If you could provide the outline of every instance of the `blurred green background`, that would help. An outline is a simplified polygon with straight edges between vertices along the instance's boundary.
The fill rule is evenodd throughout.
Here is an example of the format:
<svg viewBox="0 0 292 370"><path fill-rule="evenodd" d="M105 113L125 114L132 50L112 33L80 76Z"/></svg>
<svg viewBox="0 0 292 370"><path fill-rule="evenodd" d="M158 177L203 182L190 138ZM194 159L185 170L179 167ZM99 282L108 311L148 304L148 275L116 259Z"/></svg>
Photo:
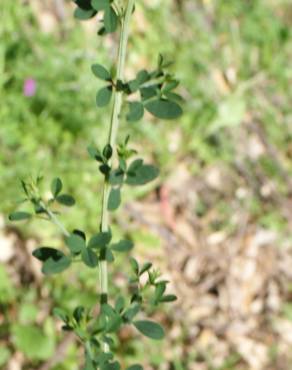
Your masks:
<svg viewBox="0 0 292 370"><path fill-rule="evenodd" d="M158 52L175 61L171 69L181 81L180 92L185 100L183 117L173 122L158 122L148 117L130 127L123 121L119 137L123 138L130 132L134 144L162 168L159 183L141 190L125 194L125 203L134 204L137 198L145 205L145 213L153 204L164 205L157 193L166 183L170 190L170 206L174 202L172 218L177 213L192 230L196 230L192 218L199 221L200 231L206 238L219 232L231 237L239 234L243 222L254 229L276 234L273 250L289 247L291 243L292 101L291 77L292 41L292 3L288 0L147 0L138 2L133 24L126 72L131 78L138 68L150 68L156 63ZM81 353L72 339L63 351L59 348L64 334L56 330L57 323L49 315L54 304L72 308L81 301L86 305L95 302L96 275L90 271L78 271L75 276L65 274L57 278L44 278L38 275L38 265L31 271L29 255L33 244L59 240L54 229L40 221L21 225L17 232L7 220L7 214L18 207L20 192L19 179L28 175L44 175L44 188L56 176L62 177L66 189L77 197L77 205L62 218L69 228L77 227L95 231L98 223L101 183L95 164L88 159L86 148L92 141L100 145L105 142L109 120L109 111L95 108L95 94L100 82L92 77L90 65L98 61L110 65L114 64L117 42L114 36L105 40L96 37L97 26L94 21L81 23L73 19L70 1L2 0L0 10L0 197L1 234L0 257L0 367L7 370L32 369L76 370L80 368ZM202 338L193 332L180 306L169 307L161 314L170 334L166 342L158 345L121 337L124 364L138 359L146 364L145 369L205 370L242 369L292 369L292 362L285 350L286 341L272 330L271 314L285 321L289 332L292 313L291 277L286 274L280 289L280 304L275 312L262 307L260 323L268 327L265 339L259 339L256 331L250 337L265 346L267 360L254 362L248 358L256 356L251 349L244 351L227 337L228 349L217 359L211 342L204 346ZM144 227L134 228L134 238L139 245L137 253L163 260L161 267L176 287L178 278L184 280L184 270L172 274L167 268L167 258L177 258L165 252L163 238ZM30 97L24 95L24 82L30 78L36 81L36 93ZM197 296L177 290L181 302L194 301ZM174 200L187 193L196 195L189 204ZM42 368L57 351L60 358L50 367ZM121 209L115 228L120 235L125 232L119 220L123 213ZM202 329L198 320L194 325L194 331ZM4 253L13 244L11 256ZM187 240L188 228L181 231ZM265 281L275 278L272 271ZM195 248L188 256L197 256ZM192 305L186 305L185 310L192 311ZM182 176L187 176L190 181L184 182ZM121 289L117 284L113 290Z"/></svg>

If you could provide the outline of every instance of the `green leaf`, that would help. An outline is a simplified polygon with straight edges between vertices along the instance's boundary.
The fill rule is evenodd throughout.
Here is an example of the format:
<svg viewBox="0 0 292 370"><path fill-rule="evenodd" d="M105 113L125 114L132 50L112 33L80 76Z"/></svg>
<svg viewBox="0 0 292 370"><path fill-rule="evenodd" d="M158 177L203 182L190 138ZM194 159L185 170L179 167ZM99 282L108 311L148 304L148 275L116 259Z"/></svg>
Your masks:
<svg viewBox="0 0 292 370"><path fill-rule="evenodd" d="M134 321L133 323L137 330L143 334L144 335L152 339L157 340L161 340L164 336L164 331L162 327L158 324L152 321L146 320L141 320L139 321Z"/></svg>
<svg viewBox="0 0 292 370"><path fill-rule="evenodd" d="M110 242L112 237L110 232L101 232L97 234L96 234L89 240L88 244L88 248L93 248L97 249L106 247Z"/></svg>
<svg viewBox="0 0 292 370"><path fill-rule="evenodd" d="M160 302L163 295L166 289L166 283L164 282L160 283L157 283L155 287L154 300L154 304L156 305Z"/></svg>
<svg viewBox="0 0 292 370"><path fill-rule="evenodd" d="M147 184L147 183L152 181L156 178L157 178L159 174L159 170L155 167L152 165L148 165L142 164L142 165L138 167L134 172L130 166L127 173L126 184L134 186L137 186Z"/></svg>
<svg viewBox="0 0 292 370"><path fill-rule="evenodd" d="M88 10L80 9L82 8L77 7L74 12L74 17L79 20L87 20L95 16L97 13L96 11L92 9Z"/></svg>
<svg viewBox="0 0 292 370"><path fill-rule="evenodd" d="M74 229L73 232L74 235L78 235L79 236L85 241L86 241L86 235L83 231L78 229Z"/></svg>
<svg viewBox="0 0 292 370"><path fill-rule="evenodd" d="M168 100L162 99L156 99L158 100L154 100L147 102L146 102L145 106L146 110L156 117L162 119L175 119L182 115L182 110L181 108L176 102Z"/></svg>
<svg viewBox="0 0 292 370"><path fill-rule="evenodd" d="M150 80L150 76L147 70L142 70L137 73L136 79L139 83L141 85L146 82Z"/></svg>
<svg viewBox="0 0 292 370"><path fill-rule="evenodd" d="M148 262L147 262L143 264L139 273L139 277L140 276L145 272L149 270L152 266L152 263Z"/></svg>
<svg viewBox="0 0 292 370"><path fill-rule="evenodd" d="M124 177L124 172L120 169L115 169L110 172L109 181L110 184L114 186L118 185L122 185Z"/></svg>
<svg viewBox="0 0 292 370"><path fill-rule="evenodd" d="M165 302L165 303L169 302L173 302L177 300L177 297L174 295L167 295L163 296L160 300L160 302Z"/></svg>
<svg viewBox="0 0 292 370"><path fill-rule="evenodd" d="M146 87L142 87L140 90L141 97L143 101L145 101L156 96L157 96L159 90L158 85L151 85L153 86Z"/></svg>
<svg viewBox="0 0 292 370"><path fill-rule="evenodd" d="M110 144L108 144L104 147L103 151L103 155L108 161L112 156L113 152L112 148Z"/></svg>
<svg viewBox="0 0 292 370"><path fill-rule="evenodd" d="M87 147L87 150L91 158L97 160L98 162L102 162L103 160L103 159L100 152L97 148L92 145L91 145Z"/></svg>
<svg viewBox="0 0 292 370"><path fill-rule="evenodd" d="M132 257L130 258L130 262L132 269L137 276L139 273L139 265L136 259Z"/></svg>
<svg viewBox="0 0 292 370"><path fill-rule="evenodd" d="M91 0L73 0L76 4L79 7L84 10L88 10L92 9L91 2Z"/></svg>
<svg viewBox="0 0 292 370"><path fill-rule="evenodd" d="M57 202L63 205L70 207L74 205L75 205L75 200L71 195L67 194L61 194L56 197Z"/></svg>
<svg viewBox="0 0 292 370"><path fill-rule="evenodd" d="M143 370L143 367L142 366L138 364L133 364L135 365L132 365L125 370Z"/></svg>
<svg viewBox="0 0 292 370"><path fill-rule="evenodd" d="M21 211L17 212L14 212L9 215L9 220L12 221L20 221L30 219L32 216L33 215L27 212Z"/></svg>
<svg viewBox="0 0 292 370"><path fill-rule="evenodd" d="M139 168L143 165L143 160L141 159L137 159L132 162L131 163L128 169L128 173L134 175Z"/></svg>
<svg viewBox="0 0 292 370"><path fill-rule="evenodd" d="M114 261L114 256L112 252L109 248L106 249L106 253L105 257L107 261L111 263L112 262Z"/></svg>
<svg viewBox="0 0 292 370"><path fill-rule="evenodd" d="M55 347L55 343L54 336L50 336L43 332L39 327L30 325L21 325L17 324L12 326L13 341L15 346L17 350L23 353L28 359L33 360L45 360L52 357L54 353Z"/></svg>
<svg viewBox="0 0 292 370"><path fill-rule="evenodd" d="M68 323L69 319L69 317L66 311L60 308L56 307L53 310L53 315L58 318L62 320L63 322Z"/></svg>
<svg viewBox="0 0 292 370"><path fill-rule="evenodd" d="M167 82L164 87L163 86L162 92L165 93L169 92L173 90L179 85L179 81L175 80L172 81L168 82Z"/></svg>
<svg viewBox="0 0 292 370"><path fill-rule="evenodd" d="M83 370L96 370L96 367L93 362L88 353L86 353L85 362L85 364Z"/></svg>
<svg viewBox="0 0 292 370"><path fill-rule="evenodd" d="M111 80L111 76L107 69L101 65L99 64L93 64L91 68L94 75L99 78L106 81L110 81Z"/></svg>
<svg viewBox="0 0 292 370"><path fill-rule="evenodd" d="M63 186L62 182L60 178L54 178L51 184L51 192L54 198L56 198L61 191Z"/></svg>
<svg viewBox="0 0 292 370"><path fill-rule="evenodd" d="M54 274L62 272L67 269L70 265L71 263L71 259L65 255L62 251L49 247L42 247L33 251L33 256L43 262L42 271L45 274Z"/></svg>
<svg viewBox="0 0 292 370"><path fill-rule="evenodd" d="M122 312L125 306L125 300L123 296L119 296L116 300L115 304L115 308L116 312L120 313L121 312Z"/></svg>
<svg viewBox="0 0 292 370"><path fill-rule="evenodd" d="M140 304L136 303L133 304L127 309L124 314L123 317L124 318L126 322L131 322L136 315L137 315L141 308Z"/></svg>
<svg viewBox="0 0 292 370"><path fill-rule="evenodd" d="M121 240L117 243L115 243L110 246L112 250L116 251L117 252L127 252L131 250L134 246L134 243L130 240Z"/></svg>
<svg viewBox="0 0 292 370"><path fill-rule="evenodd" d="M96 97L96 101L97 107L104 107L109 104L110 101L112 96L112 86L109 85L102 88L98 91Z"/></svg>
<svg viewBox="0 0 292 370"><path fill-rule="evenodd" d="M109 196L108 203L108 207L107 207L109 211L114 211L120 206L121 202L121 193L120 188L114 189L116 188L111 188L111 190Z"/></svg>
<svg viewBox="0 0 292 370"><path fill-rule="evenodd" d="M82 260L87 266L91 268L95 268L98 264L98 260L97 256L93 250L89 248L86 248L82 250L81 254Z"/></svg>
<svg viewBox="0 0 292 370"><path fill-rule="evenodd" d="M143 117L144 113L144 107L142 103L138 102L130 102L128 103L129 107L129 112L126 117L127 121L132 122L138 121L139 120Z"/></svg>
<svg viewBox="0 0 292 370"><path fill-rule="evenodd" d="M116 28L117 30L118 22L118 17L114 10L111 6L107 6L105 9L104 20L104 26L107 33L110 33L115 32Z"/></svg>
<svg viewBox="0 0 292 370"><path fill-rule="evenodd" d="M107 319L106 331L109 332L113 332L118 331L122 323L122 319L118 313L108 304L103 304L101 309L103 314L104 313L107 316L108 320Z"/></svg>
<svg viewBox="0 0 292 370"><path fill-rule="evenodd" d="M106 363L103 365L102 365L100 369L103 370L120 370L120 365L116 360L115 362L107 363Z"/></svg>
<svg viewBox="0 0 292 370"><path fill-rule="evenodd" d="M91 3L92 6L96 11L105 10L108 6L109 8L110 2L109 0L92 0Z"/></svg>
<svg viewBox="0 0 292 370"><path fill-rule="evenodd" d="M73 254L77 254L81 252L86 246L84 238L79 235L73 233L69 236L65 238L65 242L68 247Z"/></svg>

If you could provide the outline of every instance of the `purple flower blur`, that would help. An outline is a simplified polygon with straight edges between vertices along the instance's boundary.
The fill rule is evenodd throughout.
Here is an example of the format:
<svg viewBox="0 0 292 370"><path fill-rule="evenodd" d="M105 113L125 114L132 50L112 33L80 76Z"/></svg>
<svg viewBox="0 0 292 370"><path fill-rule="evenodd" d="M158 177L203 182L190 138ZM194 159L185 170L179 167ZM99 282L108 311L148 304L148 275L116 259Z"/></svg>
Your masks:
<svg viewBox="0 0 292 370"><path fill-rule="evenodd" d="M29 78L24 81L23 90L23 92L24 96L29 97L31 97L35 95L36 89L36 82L33 78Z"/></svg>

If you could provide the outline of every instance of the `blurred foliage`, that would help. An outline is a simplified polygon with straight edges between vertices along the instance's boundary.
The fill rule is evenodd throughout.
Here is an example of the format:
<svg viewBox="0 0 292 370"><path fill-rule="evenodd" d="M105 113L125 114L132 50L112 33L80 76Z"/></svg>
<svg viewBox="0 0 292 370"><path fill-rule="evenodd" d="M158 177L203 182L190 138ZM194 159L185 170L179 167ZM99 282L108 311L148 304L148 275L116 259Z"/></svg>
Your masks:
<svg viewBox="0 0 292 370"><path fill-rule="evenodd" d="M150 0L137 5L137 20L133 27L136 36L131 45L129 76L133 76L136 69L155 63L158 50L176 61L172 68L181 80L181 92L185 99L184 109L185 115L177 122L157 124L154 119L149 123L131 124L132 140L147 147L162 166L162 178L183 160L188 162L190 171L197 175L205 166L222 162L232 167L235 153L240 141L242 121L259 121L264 126L267 141L280 152L281 164L288 175L292 173L291 76L292 39L291 34L292 8L289 0L245 1L241 0L175 1ZM33 0L29 6L23 1L2 0L0 14L0 101L0 195L1 213L6 214L14 208L18 200L19 179L30 174L44 174L48 185L53 177L62 175L66 188L76 196L79 205L66 218L67 227L74 227L77 220L80 228L95 229L99 202L96 198L100 191L95 165L87 157L86 147L90 142L103 143L108 121L106 110L97 110L94 102L97 83L90 72L90 65L99 60L104 61L109 50L114 59L116 42L113 38L104 46L94 37L98 26L85 27L72 19L72 9L68 5L66 19L49 30L42 19L43 7ZM0 345L0 365L4 366L15 349L22 351L28 360L27 369L36 368L39 360L44 360L51 356L59 338L55 337L52 320L48 317L40 328L35 305L38 296L37 289L26 284L20 290L10 279L5 267L0 266L0 307L5 319L0 325L0 341L11 335L11 343L6 349ZM73 308L79 299L83 304L95 302L96 277L92 271L77 271L79 280L67 285L68 275L64 274L64 279L51 278L45 281L45 288L50 294L50 306L54 304L66 308ZM255 195L243 204L265 228L285 229L285 218L270 204L263 202L260 196ZM134 349L132 344L124 344L125 362L134 355L138 361L149 353L148 361L158 368L163 364L163 354L160 345L145 347L138 341ZM265 174L276 182L279 194L288 194L289 188L277 161L270 157L261 156L257 164ZM62 364L55 366L53 370L76 370L76 347L71 345ZM28 232L39 238L48 237L55 239L51 229L44 229L41 222ZM36 94L30 98L23 94L23 85L28 77L36 80ZM174 358L173 370L188 370L187 362L196 354L189 354L189 359ZM234 355L219 370L236 368L238 356ZM150 235L137 234L137 240L143 239L145 244L154 244ZM226 209L222 225L226 227L231 212L219 202L217 206ZM196 213L205 213L206 204L198 202ZM179 131L181 136L178 144L173 148L173 135ZM121 137L125 137L128 131L123 123ZM287 306L284 311L290 317L292 308ZM14 307L12 318L9 310ZM210 369L215 369L210 360ZM36 337L38 346L34 346Z"/></svg>

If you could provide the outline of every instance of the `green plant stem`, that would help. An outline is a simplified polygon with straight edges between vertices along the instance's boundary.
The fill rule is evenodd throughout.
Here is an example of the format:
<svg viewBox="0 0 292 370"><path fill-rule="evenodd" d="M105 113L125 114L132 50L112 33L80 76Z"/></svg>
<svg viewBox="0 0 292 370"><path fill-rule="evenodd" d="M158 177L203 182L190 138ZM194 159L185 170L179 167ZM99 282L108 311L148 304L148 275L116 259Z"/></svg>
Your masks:
<svg viewBox="0 0 292 370"><path fill-rule="evenodd" d="M70 236L70 234L63 224L62 224L56 216L50 209L46 207L44 203L40 203L41 207L44 208L45 211L49 217L49 218L52 222L53 223L59 228L66 237Z"/></svg>
<svg viewBox="0 0 292 370"><path fill-rule="evenodd" d="M135 0L128 0L127 3L124 16L122 18L122 26L121 30L118 54L117 77L116 75L117 80L123 81L124 77L124 71L126 58L126 54L129 32L130 19L134 8ZM114 100L111 118L108 140L108 144L110 144L115 154L116 141L122 104L122 92L118 91L115 91L114 96ZM110 186L106 178L105 180L103 189L101 223L101 232L109 232L109 220L108 203ZM107 261L103 259L100 263L100 281L101 303L106 302L108 294L108 276ZM104 344L104 351L108 350L107 344Z"/></svg>

